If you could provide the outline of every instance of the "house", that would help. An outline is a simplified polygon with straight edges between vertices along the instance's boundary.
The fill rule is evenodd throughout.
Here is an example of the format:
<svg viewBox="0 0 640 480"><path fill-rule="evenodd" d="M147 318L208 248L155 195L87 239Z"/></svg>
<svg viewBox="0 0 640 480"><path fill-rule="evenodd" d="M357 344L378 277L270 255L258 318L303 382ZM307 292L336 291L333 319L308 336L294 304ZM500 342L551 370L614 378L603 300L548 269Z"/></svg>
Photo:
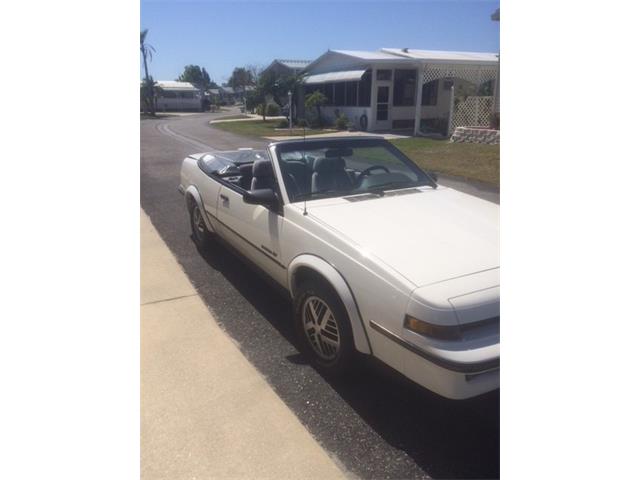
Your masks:
<svg viewBox="0 0 640 480"><path fill-rule="evenodd" d="M205 98L204 92L200 89L191 83L175 81L158 81L154 84L161 89L156 98L156 111L202 111Z"/></svg>
<svg viewBox="0 0 640 480"><path fill-rule="evenodd" d="M417 134L431 132L438 132L445 135L451 134L456 126L489 126L492 114L499 109L498 89L499 55L494 53L462 52L388 48L375 51L329 50L304 68L304 96L319 89L329 100L321 109L321 114L326 121L333 121L338 114L345 114L355 127L367 131L398 130L410 130ZM298 111L304 110L303 95L298 95Z"/></svg>
<svg viewBox="0 0 640 480"><path fill-rule="evenodd" d="M243 100L247 92L253 91L255 87L248 85L244 87L239 87L223 86L219 87L219 95L220 101L224 104L230 104L232 105L239 102L243 102Z"/></svg>
<svg viewBox="0 0 640 480"><path fill-rule="evenodd" d="M277 77L291 77L301 74L308 65L313 62L309 60L296 60L274 59L271 64L262 71L261 75L272 73ZM288 116L289 108L289 100L287 95L284 96L270 99L270 102L278 105L279 106L284 106L283 110ZM294 113L295 111L296 105L294 101Z"/></svg>
<svg viewBox="0 0 640 480"><path fill-rule="evenodd" d="M297 60L275 59L269 66L264 69L262 73L273 71L277 76L287 76L296 75L303 71L311 62L310 60Z"/></svg>

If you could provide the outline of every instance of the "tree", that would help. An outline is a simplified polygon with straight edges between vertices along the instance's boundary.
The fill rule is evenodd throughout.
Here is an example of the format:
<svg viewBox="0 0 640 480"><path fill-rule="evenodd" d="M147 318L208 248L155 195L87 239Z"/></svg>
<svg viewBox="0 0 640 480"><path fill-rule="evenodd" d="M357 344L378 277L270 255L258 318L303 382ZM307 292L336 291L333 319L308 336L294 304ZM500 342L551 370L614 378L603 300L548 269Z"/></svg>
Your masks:
<svg viewBox="0 0 640 480"><path fill-rule="evenodd" d="M162 88L155 84L155 81L151 75L148 79L144 79L141 83L140 88L140 93L141 103L144 107L144 112L150 112L155 111L155 98L161 94Z"/></svg>
<svg viewBox="0 0 640 480"><path fill-rule="evenodd" d="M152 53L155 53L155 48L146 42L146 37L148 33L148 29L144 29L140 34L140 50L142 55L145 74L145 81L144 83L146 91L146 98L144 104L148 106L150 114L155 116L155 102L153 101L154 93L153 87L154 83L149 75L147 60L150 62L152 59Z"/></svg>
<svg viewBox="0 0 640 480"><path fill-rule="evenodd" d="M228 81L228 85L234 89L241 88L243 92L243 96L246 91L246 87L255 85L256 83L254 76L248 68L240 67L236 67L233 71L231 76Z"/></svg>
<svg viewBox="0 0 640 480"><path fill-rule="evenodd" d="M198 87L202 89L206 89L215 87L215 83L211 81L210 77L206 69L201 67L197 65L186 65L183 72L178 78L177 81L186 82L191 83Z"/></svg>
<svg viewBox="0 0 640 480"><path fill-rule="evenodd" d="M289 105L289 115L293 116L294 120L296 120L297 114L296 110L293 105L297 105L298 95L304 83L305 74L298 74L282 76L278 78L277 82L278 86L278 98L288 98L288 93L291 92L291 105ZM283 106L278 101L279 107Z"/></svg>
<svg viewBox="0 0 640 480"><path fill-rule="evenodd" d="M267 72L260 75L256 83L253 97L255 102L262 106L263 121L266 121L266 116L267 106L270 97L273 98L276 90L276 77L271 72Z"/></svg>
<svg viewBox="0 0 640 480"><path fill-rule="evenodd" d="M499 22L500 20L500 9L498 8L491 16L491 20Z"/></svg>
<svg viewBox="0 0 640 480"><path fill-rule="evenodd" d="M325 96L321 91L317 90L312 93L306 96L305 101L305 108L310 110L314 108L316 109L317 119L318 126L322 126L321 106L325 105L329 99Z"/></svg>

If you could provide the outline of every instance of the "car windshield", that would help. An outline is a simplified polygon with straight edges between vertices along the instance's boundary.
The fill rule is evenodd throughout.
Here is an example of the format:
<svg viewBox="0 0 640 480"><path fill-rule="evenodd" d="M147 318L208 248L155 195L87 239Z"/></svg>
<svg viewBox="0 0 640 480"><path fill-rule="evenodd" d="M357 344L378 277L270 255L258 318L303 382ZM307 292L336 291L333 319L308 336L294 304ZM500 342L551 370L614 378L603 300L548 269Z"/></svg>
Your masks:
<svg viewBox="0 0 640 480"><path fill-rule="evenodd" d="M339 140L299 142L277 146L278 161L290 201L294 202L310 199L334 197L371 193L383 194L385 190L399 189L427 185L436 188L435 181L412 162L396 148L385 140L371 139L357 139Z"/></svg>

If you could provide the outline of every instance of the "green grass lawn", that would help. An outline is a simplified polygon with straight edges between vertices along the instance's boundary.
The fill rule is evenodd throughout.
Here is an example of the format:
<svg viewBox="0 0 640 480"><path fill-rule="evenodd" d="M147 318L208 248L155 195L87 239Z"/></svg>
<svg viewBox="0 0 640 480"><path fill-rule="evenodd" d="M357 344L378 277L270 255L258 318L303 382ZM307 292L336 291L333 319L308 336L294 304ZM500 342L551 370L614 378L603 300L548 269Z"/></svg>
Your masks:
<svg viewBox="0 0 640 480"><path fill-rule="evenodd" d="M423 169L449 175L457 176L488 183L496 187L500 187L500 150L499 145L492 145L461 143L451 143L447 140L436 140L424 138L391 139L391 142Z"/></svg>
<svg viewBox="0 0 640 480"><path fill-rule="evenodd" d="M236 134L254 137L291 136L289 135L299 136L303 136L303 129L295 128L290 132L288 129L276 130L279 126L281 120L254 120L256 121L226 122L220 122L212 124L210 126ZM317 133L328 133L336 131L334 130L316 130L308 128L305 134L310 135Z"/></svg>
<svg viewBox="0 0 640 480"><path fill-rule="evenodd" d="M460 143L451 143L447 140L438 140L423 138L414 137L410 138L389 140L397 147L423 169L449 175L480 181L498 187L500 183L500 150L499 145L491 145ZM302 129L294 129L291 134L286 130L275 130L281 120L227 122L215 123L210 126L236 134L254 137L302 135ZM307 135L332 132L330 130L317 130L307 129Z"/></svg>

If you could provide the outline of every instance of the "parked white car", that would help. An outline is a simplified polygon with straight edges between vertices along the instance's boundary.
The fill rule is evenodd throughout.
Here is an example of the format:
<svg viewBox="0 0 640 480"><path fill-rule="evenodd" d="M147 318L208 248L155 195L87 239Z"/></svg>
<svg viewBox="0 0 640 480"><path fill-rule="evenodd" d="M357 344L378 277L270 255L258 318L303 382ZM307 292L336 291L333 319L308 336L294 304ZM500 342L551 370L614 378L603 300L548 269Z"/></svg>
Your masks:
<svg viewBox="0 0 640 480"><path fill-rule="evenodd" d="M435 177L422 171L388 141L375 137L317 139L274 142L265 150L242 150L193 154L183 160L179 190L185 195L195 243L201 248L211 248L214 234L258 266L293 298L295 326L302 348L317 368L333 374L349 369L356 351L376 357L419 384L443 396L455 399L469 398L499 387L499 205L436 184Z"/></svg>

